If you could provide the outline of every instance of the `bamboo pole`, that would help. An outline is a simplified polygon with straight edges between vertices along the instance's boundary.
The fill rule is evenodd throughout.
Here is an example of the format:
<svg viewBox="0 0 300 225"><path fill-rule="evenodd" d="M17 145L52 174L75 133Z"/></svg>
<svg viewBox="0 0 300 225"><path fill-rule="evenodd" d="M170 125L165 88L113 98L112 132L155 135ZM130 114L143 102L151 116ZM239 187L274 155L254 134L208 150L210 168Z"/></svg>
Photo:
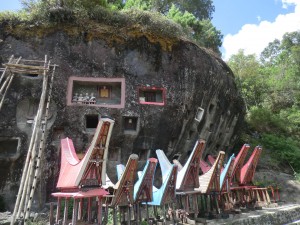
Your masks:
<svg viewBox="0 0 300 225"><path fill-rule="evenodd" d="M8 87L9 87L13 77L13 76L12 72L9 77L8 75L8 77L4 82L0 90L0 96L1 94L5 88L5 93L8 89ZM20 59L21 61L21 56L16 62L17 63L19 63ZM2 96L4 99L5 94ZM3 72L3 76L4 78L4 74ZM1 76L1 80L3 79Z"/></svg>
<svg viewBox="0 0 300 225"><path fill-rule="evenodd" d="M1 83L4 77L7 70L7 67L5 67L0 78L0 83ZM14 57L14 55L12 55L9 60L9 64L11 62Z"/></svg>
<svg viewBox="0 0 300 225"><path fill-rule="evenodd" d="M12 75L13 74L9 74L7 78L2 85L0 89L0 94L1 96L2 92L6 89L8 82L9 84L10 78Z"/></svg>
<svg viewBox="0 0 300 225"><path fill-rule="evenodd" d="M9 81L6 87L5 91L1 97L0 108L1 111L2 105L3 105L6 94L11 84L14 77L14 74L10 74L12 75L6 80L10 80ZM1 96L1 92L0 94Z"/></svg>
<svg viewBox="0 0 300 225"><path fill-rule="evenodd" d="M88 197L88 210L87 221L90 222L91 222L91 207L92 209L91 204L91 197Z"/></svg>
<svg viewBox="0 0 300 225"><path fill-rule="evenodd" d="M83 203L84 199L85 198L80 198L80 200L78 204L79 205L78 210L78 219L79 221L82 220L83 214L83 209L84 201Z"/></svg>
<svg viewBox="0 0 300 225"><path fill-rule="evenodd" d="M57 223L59 223L60 217L61 202L61 197L58 197L57 204L56 218L55 221Z"/></svg>
<svg viewBox="0 0 300 225"><path fill-rule="evenodd" d="M66 225L67 225L68 215L68 199L66 196L65 200L64 211L63 223L61 224Z"/></svg>
<svg viewBox="0 0 300 225"><path fill-rule="evenodd" d="M76 225L77 223L78 209L78 203L77 205L78 201L75 199L77 198L74 198L73 202L73 206L72 221L72 225Z"/></svg>
<svg viewBox="0 0 300 225"><path fill-rule="evenodd" d="M54 66L51 77L49 90L44 119L45 121L44 129L42 131L42 137L41 137L39 149L38 154L33 180L32 187L30 193L29 200L27 205L25 217L25 221L28 219L30 212L32 201L35 192L36 186L40 171L41 160L44 150L46 141L47 127L48 116L51 99L53 83L53 81L55 70L55 66ZM41 109L43 112L44 107ZM47 77L46 73L45 76Z"/></svg>
<svg viewBox="0 0 300 225"><path fill-rule="evenodd" d="M97 200L98 204L98 214L97 212L98 216L97 214L97 220L98 220L97 224L101 225L102 223L102 197L101 196L99 196L95 198L98 198L98 202Z"/></svg>
<svg viewBox="0 0 300 225"><path fill-rule="evenodd" d="M41 103L42 103L42 107L44 107L44 98L42 97L45 93L44 88L43 89L43 90L39 106L35 120L35 123L37 127L37 131L36 131L34 139L34 143L31 152L31 159L29 163L28 172L27 170L25 185L24 184L25 189L23 190L21 202L19 210L17 215L17 219L19 216L21 211L23 211L25 217L27 203L28 203L29 196L33 181L33 172L36 161L36 148L41 128L41 119L43 111L41 107ZM49 80L45 77L44 81L48 81ZM43 82L43 87L44 87L44 83Z"/></svg>
<svg viewBox="0 0 300 225"><path fill-rule="evenodd" d="M21 181L15 205L13 214L11 220L11 225L13 225L17 216L17 218L19 217L19 213L18 210L20 206L20 201L23 194L23 188L27 186L24 186L24 184L27 176L28 167L31 160L31 154L32 148L35 142L36 137L37 123L35 123L29 146L25 163L23 170L22 175ZM19 61L21 58L20 56ZM17 215L18 213L18 217Z"/></svg>
<svg viewBox="0 0 300 225"><path fill-rule="evenodd" d="M6 63L8 64L3 64L6 66L10 68L11 69L15 68L28 69L41 70L45 70L46 68L42 65L39 66L31 65L18 64L12 63Z"/></svg>
<svg viewBox="0 0 300 225"><path fill-rule="evenodd" d="M16 218L20 218L20 215L23 210L25 206L25 200L28 187L30 182L29 183L30 175L29 177L30 172L30 168L31 168L33 163L34 163L33 157L34 155L33 153L36 147L37 136L35 134L32 140L33 140L33 144L30 149L31 150L27 150L31 153L30 155L26 173L24 174L25 178L25 180L21 191L21 197L18 209L16 216ZM20 187L21 189L21 186Z"/></svg>

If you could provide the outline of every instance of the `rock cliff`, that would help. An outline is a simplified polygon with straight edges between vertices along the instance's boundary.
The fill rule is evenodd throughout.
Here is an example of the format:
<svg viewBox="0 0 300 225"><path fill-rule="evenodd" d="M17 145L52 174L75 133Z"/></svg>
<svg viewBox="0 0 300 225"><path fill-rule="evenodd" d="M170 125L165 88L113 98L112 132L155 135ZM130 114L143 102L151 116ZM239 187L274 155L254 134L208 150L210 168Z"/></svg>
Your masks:
<svg viewBox="0 0 300 225"><path fill-rule="evenodd" d="M47 138L47 153L44 158L43 176L39 191L40 196L49 196L55 189L58 174L60 153L59 140L65 136L73 139L77 153L83 153L88 145L100 116L108 116L114 118L116 122L110 144L108 172L113 177L116 164L125 163L130 153L139 153L141 165L149 157L155 156L155 149L163 149L170 159L176 158L183 163L190 153L197 139L201 138L207 141L204 156L209 153L214 154L221 150L230 153L235 142L244 117L244 105L234 82L234 76L229 68L218 56L188 40L174 36L166 36L144 31L143 26L117 27L91 22L84 27L68 24L47 27L42 25L25 26L21 24L12 26L7 23L0 24L0 64L6 63L11 55L20 56L27 59L44 59L46 54L53 63L59 65L55 74ZM13 206L13 200L17 192L23 164L29 143L34 115L41 92L42 77L29 74L15 77L6 97L5 103L0 113L0 138L1 146L0 157L1 163L0 194L4 196L10 210ZM87 104L81 102L86 95L96 98ZM44 197L39 200L45 202Z"/></svg>

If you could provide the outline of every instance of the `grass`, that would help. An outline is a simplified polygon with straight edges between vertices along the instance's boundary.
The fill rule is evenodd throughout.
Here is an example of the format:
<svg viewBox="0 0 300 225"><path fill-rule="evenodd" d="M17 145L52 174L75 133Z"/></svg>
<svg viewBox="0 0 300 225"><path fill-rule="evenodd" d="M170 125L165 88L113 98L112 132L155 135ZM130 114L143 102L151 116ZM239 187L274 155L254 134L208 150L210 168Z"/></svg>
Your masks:
<svg viewBox="0 0 300 225"><path fill-rule="evenodd" d="M76 38L84 33L84 37L87 42L96 39L105 39L109 44L118 43L123 43L134 38L146 37L152 43L156 43L160 45L162 49L167 51L172 49L173 45L178 43L180 39L188 39L180 25L158 13L134 9L130 10L116 11L97 6L92 9L78 9L54 8L46 9L41 7L30 13L23 10L17 13L13 12L0 12L0 27L4 27L5 34L15 36L19 38L34 37L42 38L57 31L62 31L69 35Z"/></svg>

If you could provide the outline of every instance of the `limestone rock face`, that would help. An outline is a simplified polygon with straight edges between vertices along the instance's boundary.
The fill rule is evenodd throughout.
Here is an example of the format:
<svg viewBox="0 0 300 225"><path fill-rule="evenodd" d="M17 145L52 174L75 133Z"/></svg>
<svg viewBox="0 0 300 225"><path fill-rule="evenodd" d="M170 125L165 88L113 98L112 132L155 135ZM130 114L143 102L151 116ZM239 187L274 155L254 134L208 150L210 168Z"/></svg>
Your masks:
<svg viewBox="0 0 300 225"><path fill-rule="evenodd" d="M142 34L134 36L120 32L119 39L104 35L91 37L93 31L71 34L62 28L41 35L33 28L23 35L12 30L0 34L0 64L6 63L11 55L21 56L25 59L44 59L46 54L53 64L59 65L55 74L47 138L47 152L44 157L43 180L44 189L48 194L55 190L59 167L59 139L66 137L72 138L78 153L83 153L88 146L99 116L109 116L116 120L110 144L108 170L109 175L115 175L115 165L126 162L131 153L139 153L142 167L147 157L155 157L155 149L163 149L171 160L174 156L184 164L198 138L206 139L206 147L204 156L209 153L214 154L221 150L230 152L235 141L244 116L244 104L237 90L232 72L226 64L217 56L189 41L178 38L169 42L156 39L155 35L151 38ZM8 93L0 115L0 141L18 140L15 148L11 147L11 153L0 153L1 166L0 190L11 190L11 194L6 198L13 198L17 190L23 163L29 143L34 115L41 92L42 78L29 75L15 77ZM87 93L90 99L93 92L95 102L81 103ZM16 154L20 152L20 157L9 160L6 154Z"/></svg>

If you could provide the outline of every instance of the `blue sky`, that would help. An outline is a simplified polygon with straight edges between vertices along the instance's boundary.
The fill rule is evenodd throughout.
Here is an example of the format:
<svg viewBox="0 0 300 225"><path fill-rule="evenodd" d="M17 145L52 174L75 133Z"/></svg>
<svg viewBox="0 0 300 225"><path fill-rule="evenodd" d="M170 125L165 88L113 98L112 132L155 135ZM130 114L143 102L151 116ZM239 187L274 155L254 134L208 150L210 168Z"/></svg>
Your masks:
<svg viewBox="0 0 300 225"><path fill-rule="evenodd" d="M17 10L21 8L21 5L20 0L0 0L0 11L9 10Z"/></svg>
<svg viewBox="0 0 300 225"><path fill-rule="evenodd" d="M223 59L228 60L231 55L237 53L239 49L244 49L246 54L255 54L258 56L269 43L276 39L281 39L286 32L300 31L300 0L213 0L215 7L214 17L212 22L219 31L220 29L224 36L223 40L222 53Z"/></svg>
<svg viewBox="0 0 300 225"><path fill-rule="evenodd" d="M282 1L277 0L213 0L213 4L215 5L215 12L213 15L213 24L225 35L230 33L233 34L238 32L244 24L258 24L261 20L274 21L279 14L285 14L293 12L294 7L284 8L282 6Z"/></svg>
<svg viewBox="0 0 300 225"><path fill-rule="evenodd" d="M300 0L213 0L213 4L215 5L215 11L212 22L217 29L221 31L224 36L222 49L223 59L227 60L232 54L236 54L239 49L244 49L246 54L254 54L259 55L262 50L272 41L276 38L280 40L284 33L300 30ZM7 10L17 10L21 8L20 0L0 0L0 11Z"/></svg>

